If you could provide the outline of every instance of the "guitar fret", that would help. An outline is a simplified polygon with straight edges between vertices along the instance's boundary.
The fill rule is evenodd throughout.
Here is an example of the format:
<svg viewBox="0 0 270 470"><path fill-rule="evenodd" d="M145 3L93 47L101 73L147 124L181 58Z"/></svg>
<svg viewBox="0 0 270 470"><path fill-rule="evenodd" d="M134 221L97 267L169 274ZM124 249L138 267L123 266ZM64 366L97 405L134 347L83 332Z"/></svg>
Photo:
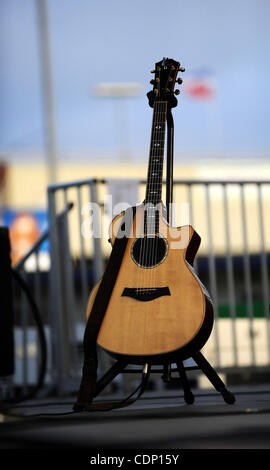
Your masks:
<svg viewBox="0 0 270 470"><path fill-rule="evenodd" d="M165 139L165 129L167 109L167 102L157 102L154 107L151 141L149 159L147 182L145 202L154 206L160 202L161 198L163 169L164 147ZM159 229L159 211L155 210L155 214L151 213L147 205L147 211L145 212L144 223L144 233L149 234L157 233Z"/></svg>

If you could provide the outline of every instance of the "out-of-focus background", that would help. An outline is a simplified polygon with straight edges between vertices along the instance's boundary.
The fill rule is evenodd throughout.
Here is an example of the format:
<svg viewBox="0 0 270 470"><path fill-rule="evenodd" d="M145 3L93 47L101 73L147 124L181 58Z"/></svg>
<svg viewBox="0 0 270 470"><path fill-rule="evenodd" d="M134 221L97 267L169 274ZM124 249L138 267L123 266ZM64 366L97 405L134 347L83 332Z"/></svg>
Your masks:
<svg viewBox="0 0 270 470"><path fill-rule="evenodd" d="M190 1L174 0L163 2L156 0L129 2L122 0L107 1L67 0L2 0L0 6L0 159L1 223L9 228L12 264L28 283L36 300L46 333L48 350L45 384L61 390L75 391L80 377L81 343L84 326L84 311L88 293L102 273L110 252L105 232L99 241L83 231L88 219L87 202L98 202L105 218L110 219L104 199L110 193L115 202L137 203L143 200L147 167L152 115L146 95L150 89L151 71L163 57L173 58L186 68L177 107L173 111L175 132L174 151L175 202L189 204L191 222L202 238L195 270L213 296L216 318L214 331L205 348L206 356L231 384L246 377L255 381L269 379L270 346L269 301L270 228L269 223L270 187L270 106L269 77L270 5L267 0ZM36 384L41 352L38 343L38 333L28 304L22 292L14 286L15 335L15 372L11 382L27 391ZM174 222L180 225L184 217L180 209Z"/></svg>

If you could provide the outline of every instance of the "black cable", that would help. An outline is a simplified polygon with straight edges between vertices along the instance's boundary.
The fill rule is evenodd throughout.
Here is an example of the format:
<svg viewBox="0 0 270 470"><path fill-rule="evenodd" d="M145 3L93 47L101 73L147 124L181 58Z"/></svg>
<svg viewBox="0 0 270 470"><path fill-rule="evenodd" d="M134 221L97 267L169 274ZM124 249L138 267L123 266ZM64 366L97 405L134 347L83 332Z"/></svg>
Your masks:
<svg viewBox="0 0 270 470"><path fill-rule="evenodd" d="M34 403L18 405L12 406L12 409L27 408L34 408L41 407L56 406L71 405L75 402L71 401L63 402L58 401L56 402L38 403ZM1 404L0 406L0 412L1 410Z"/></svg>
<svg viewBox="0 0 270 470"><path fill-rule="evenodd" d="M93 408L87 411L110 411L133 403L138 400L146 388L148 376L144 376L138 387L126 398L122 401L118 402L114 405L104 408L107 402L101 403L93 404ZM13 413L6 413L4 409L0 410L0 412L9 417L20 418L30 418L52 416L60 416L76 414L80 411L73 411L50 413L41 413L26 415L21 415ZM211 416L234 415L245 414L270 413L270 409L253 409L247 408L243 410L235 410L231 412L215 411L211 413ZM41 406L70 405L74 402L55 402L51 403L26 405L23 407L30 407L35 408ZM234 392L238 395L253 394L261 394L270 393L267 389L266 391L243 392L245 391ZM190 415L191 417L196 416L210 416L209 411L205 412L193 412L189 406ZM168 398L182 398L177 395L171 396L146 397L143 399L147 400L155 398L157 399ZM196 397L217 396L221 394L213 392L213 393L198 394ZM141 389L138 397L130 403L127 401L140 389ZM14 407L15 408L19 408L22 406ZM97 409L99 405L101 408Z"/></svg>
<svg viewBox="0 0 270 470"><path fill-rule="evenodd" d="M205 411L198 411L198 409L194 410L189 407L189 411L188 414L185 413L181 416L185 418L200 417L225 416L243 415L252 414L270 414L270 408L246 408L239 410L232 410L231 407L229 412L227 407L225 411L213 411L209 412L209 410ZM40 413L28 415L22 415L10 413L3 413L5 416L13 418L19 418L24 420L28 418L45 417L51 416L55 417L56 416L62 416L76 414L80 412L72 410L74 411L54 413ZM114 407L110 409L90 410L91 411L109 411L118 407Z"/></svg>
<svg viewBox="0 0 270 470"><path fill-rule="evenodd" d="M13 413L5 413L5 410L0 410L4 415L8 417L21 418L25 419L26 418L31 418L51 416L61 416L75 414L79 414L77 413L82 412L89 411L87 412L103 411L107 412L112 410L126 406L135 403L145 391L150 373L148 369L147 373L143 372L142 380L136 389L127 397L123 400L112 405L106 407L107 403L106 402L102 403L93 403L92 407L87 410L74 410L65 412L47 413L41 413L26 415L21 415ZM130 402L129 401L131 398L138 390L140 390L139 394L135 399ZM47 403L48 406L53 405L52 403ZM36 407L40 405L32 405L32 407ZM67 404L66 402L61 404Z"/></svg>
<svg viewBox="0 0 270 470"><path fill-rule="evenodd" d="M24 420L28 418L44 417L49 416L61 416L75 414L75 411L62 412L56 413L58 412L52 413L38 413L34 414L24 415L13 413L6 413L6 412L2 410L1 413L5 416L11 418L19 418Z"/></svg>
<svg viewBox="0 0 270 470"><path fill-rule="evenodd" d="M41 354L41 361L39 370L37 383L33 389L29 393L24 396L16 398L4 400L4 403L10 404L28 400L33 398L41 388L43 384L46 372L47 364L47 350L46 339L42 321L37 305L33 296L27 284L21 275L15 269L11 269L11 273L13 277L19 285L24 292L27 298L31 308L34 319L36 323L40 342Z"/></svg>
<svg viewBox="0 0 270 470"><path fill-rule="evenodd" d="M101 409L98 411L110 411L115 409L124 407L132 404L139 399L144 392L147 384L148 376L147 374L147 376L143 376L142 380L138 387L127 397L123 400L107 408ZM137 397L129 403L129 401L135 394L139 389L140 391ZM96 411L99 410L93 407L92 411Z"/></svg>
<svg viewBox="0 0 270 470"><path fill-rule="evenodd" d="M130 405L134 403L139 399L146 389L150 372L150 366L146 363L144 369L142 373L142 379L139 385L128 397L121 401L114 404L115 405L103 406L107 403L90 403L85 406L77 406L77 402L74 406L73 409L76 413L86 411L90 412L95 411L108 411ZM130 401L130 398L140 389L138 396L134 399Z"/></svg>
<svg viewBox="0 0 270 470"><path fill-rule="evenodd" d="M67 402L60 401L55 402L27 404L15 406L11 407L14 409L23 408L35 408L39 407L58 406L63 406L72 405L75 403L72 401L65 401ZM174 399L183 399L185 395L180 395L168 395L148 396L144 396L143 400L147 400ZM270 390L259 390L255 391L234 391L234 395L255 395L270 394ZM199 393L195 395L195 398L206 397L215 397L220 396L220 392L213 392L215 391L207 393ZM127 397L124 401L128 400L131 397ZM138 388L131 394L133 395L138 389ZM0 412L5 412L0 408Z"/></svg>

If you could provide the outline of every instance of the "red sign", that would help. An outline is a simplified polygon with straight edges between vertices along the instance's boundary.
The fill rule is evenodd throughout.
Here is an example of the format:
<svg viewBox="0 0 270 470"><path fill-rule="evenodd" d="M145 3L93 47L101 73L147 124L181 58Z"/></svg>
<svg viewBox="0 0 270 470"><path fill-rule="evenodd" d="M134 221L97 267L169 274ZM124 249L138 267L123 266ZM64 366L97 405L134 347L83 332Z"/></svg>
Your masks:
<svg viewBox="0 0 270 470"><path fill-rule="evenodd" d="M214 98L216 94L216 84L211 73L206 70L200 70L194 73L190 77L186 77L184 84L184 88L186 96L199 100L209 100Z"/></svg>

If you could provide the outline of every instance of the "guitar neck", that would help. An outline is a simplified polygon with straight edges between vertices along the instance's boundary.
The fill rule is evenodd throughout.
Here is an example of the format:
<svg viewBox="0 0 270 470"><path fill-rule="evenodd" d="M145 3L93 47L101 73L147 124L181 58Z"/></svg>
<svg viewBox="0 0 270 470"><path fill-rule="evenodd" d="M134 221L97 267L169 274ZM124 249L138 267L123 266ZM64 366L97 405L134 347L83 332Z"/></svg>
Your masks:
<svg viewBox="0 0 270 470"><path fill-rule="evenodd" d="M164 156L165 132L165 128L167 112L167 101L157 101L154 105L151 138L149 161L146 191L145 202L147 205L147 210L144 215L144 234L154 234L159 232L159 212L155 210L155 206L160 203L162 191L163 166Z"/></svg>
<svg viewBox="0 0 270 470"><path fill-rule="evenodd" d="M149 161L147 181L145 203L156 205L161 201L163 170L164 153L165 135L165 128L167 112L167 101L157 101L154 106L152 126Z"/></svg>

